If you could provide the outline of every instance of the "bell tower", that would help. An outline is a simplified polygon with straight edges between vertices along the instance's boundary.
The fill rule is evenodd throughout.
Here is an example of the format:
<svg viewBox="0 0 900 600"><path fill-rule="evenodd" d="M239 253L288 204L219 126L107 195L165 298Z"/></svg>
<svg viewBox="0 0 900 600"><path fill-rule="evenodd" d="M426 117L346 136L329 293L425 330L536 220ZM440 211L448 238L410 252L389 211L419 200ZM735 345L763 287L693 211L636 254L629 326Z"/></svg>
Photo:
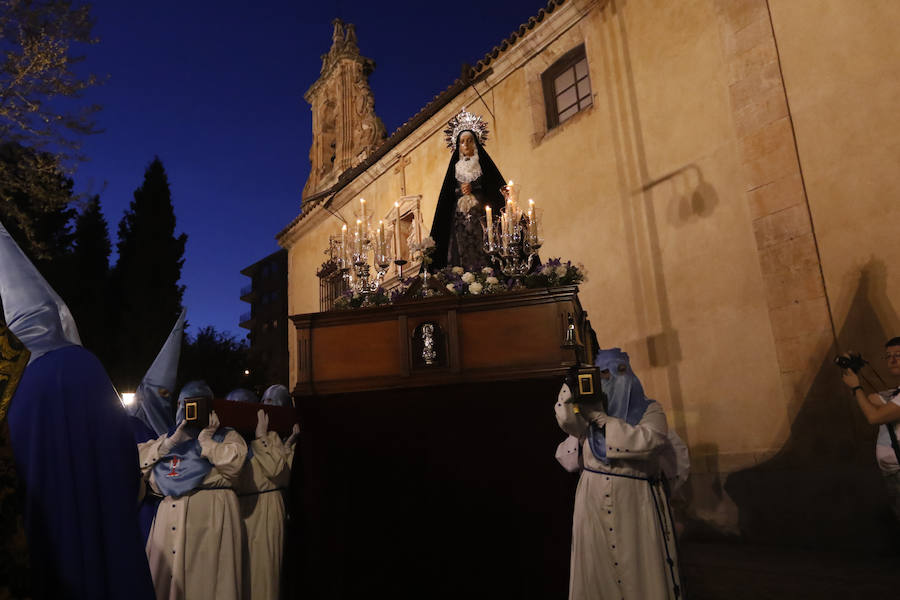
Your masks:
<svg viewBox="0 0 900 600"><path fill-rule="evenodd" d="M312 168L302 194L303 200L327 188L338 180L340 174L364 160L386 137L385 127L374 111L374 98L367 80L375 67L375 62L360 55L354 26L335 18L331 50L323 56L320 76L304 95L305 100L311 105L312 115L313 140L309 156Z"/></svg>

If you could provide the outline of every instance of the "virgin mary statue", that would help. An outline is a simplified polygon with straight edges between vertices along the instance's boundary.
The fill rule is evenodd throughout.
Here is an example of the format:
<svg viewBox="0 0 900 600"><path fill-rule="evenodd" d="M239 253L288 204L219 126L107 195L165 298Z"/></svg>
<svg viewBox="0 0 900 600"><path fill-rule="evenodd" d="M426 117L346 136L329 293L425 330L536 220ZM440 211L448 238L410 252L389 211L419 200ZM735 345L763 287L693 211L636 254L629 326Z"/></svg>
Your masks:
<svg viewBox="0 0 900 600"><path fill-rule="evenodd" d="M436 270L449 265L460 266L470 270L485 266L488 262L488 257L483 250L485 206L490 205L494 215L499 215L506 202L502 192L505 185L504 179L484 148L488 134L487 124L478 116L468 112L463 108L448 124L448 128L444 131L448 146L452 151L450 162L440 192L430 235L435 242L432 269Z"/></svg>

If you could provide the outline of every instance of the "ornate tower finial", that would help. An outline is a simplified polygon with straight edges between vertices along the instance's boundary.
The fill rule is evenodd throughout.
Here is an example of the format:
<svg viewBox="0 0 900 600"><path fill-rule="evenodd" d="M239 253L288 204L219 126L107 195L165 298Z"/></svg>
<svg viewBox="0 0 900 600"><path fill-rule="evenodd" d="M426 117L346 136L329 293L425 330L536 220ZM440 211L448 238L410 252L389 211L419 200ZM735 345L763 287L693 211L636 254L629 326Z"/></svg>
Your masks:
<svg viewBox="0 0 900 600"><path fill-rule="evenodd" d="M364 160L385 137L384 125L374 112L374 99L367 79L375 66L373 61L360 55L355 28L352 24L334 19L333 46L324 57L320 78L309 88L304 97L311 105L313 116L313 142L310 152L311 171L303 192L304 198L321 190L336 181L340 174Z"/></svg>

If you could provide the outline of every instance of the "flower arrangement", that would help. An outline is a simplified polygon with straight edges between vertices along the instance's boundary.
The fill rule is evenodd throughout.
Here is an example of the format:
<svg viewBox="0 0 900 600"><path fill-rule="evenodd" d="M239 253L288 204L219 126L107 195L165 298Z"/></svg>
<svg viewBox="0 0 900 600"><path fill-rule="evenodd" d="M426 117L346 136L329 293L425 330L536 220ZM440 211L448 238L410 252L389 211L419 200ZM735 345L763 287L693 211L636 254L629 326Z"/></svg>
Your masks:
<svg viewBox="0 0 900 600"><path fill-rule="evenodd" d="M333 310L344 310L388 305L395 301L398 295L397 290L392 290L390 296L383 288L379 286L374 293L366 295L360 294L351 290L345 291L339 298L335 299L333 306Z"/></svg>
<svg viewBox="0 0 900 600"><path fill-rule="evenodd" d="M493 268L487 267L473 271L467 271L460 266L445 267L434 276L447 292L457 295L477 295L498 293L508 290L507 284L501 282Z"/></svg>
<svg viewBox="0 0 900 600"><path fill-rule="evenodd" d="M435 249L436 245L435 241L429 236L427 236L417 243L410 244L409 249L411 256L418 253L422 260L423 265L427 266L433 262L432 255Z"/></svg>
<svg viewBox="0 0 900 600"><path fill-rule="evenodd" d="M574 264L570 261L563 262L560 258L552 258L540 265L520 282L513 279L504 279L496 269L491 267L468 271L459 266L447 266L429 277L433 279L433 287L445 295L474 296L504 293L524 288L529 289L567 285L576 285L586 281L585 268L580 264ZM391 304L407 296L406 292L421 276L415 276L406 280L389 294L380 286L373 295L363 296L349 291L335 301L334 308L338 310L361 308ZM423 251L423 262L429 255L428 248L433 249L433 243Z"/></svg>
<svg viewBox="0 0 900 600"><path fill-rule="evenodd" d="M525 277L523 283L526 288L552 287L566 285L576 285L587 281L584 267L581 263L574 264L570 261L562 262L561 258L552 258Z"/></svg>

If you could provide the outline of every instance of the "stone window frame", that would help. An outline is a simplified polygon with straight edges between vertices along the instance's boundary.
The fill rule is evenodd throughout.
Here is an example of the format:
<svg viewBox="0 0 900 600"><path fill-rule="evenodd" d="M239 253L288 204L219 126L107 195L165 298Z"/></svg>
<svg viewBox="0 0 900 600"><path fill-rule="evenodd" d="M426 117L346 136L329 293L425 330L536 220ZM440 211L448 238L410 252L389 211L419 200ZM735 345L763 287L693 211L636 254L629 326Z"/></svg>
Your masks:
<svg viewBox="0 0 900 600"><path fill-rule="evenodd" d="M541 81L546 117L547 133L563 124L579 113L586 111L593 106L593 88L591 87L590 66L587 60L585 44L583 42L568 51L541 73ZM561 121L560 120L561 113L558 108L558 97L571 89L575 90L575 101L567 106L564 112L576 107L576 111ZM573 83L561 92L557 92L555 85L557 79L569 71L573 73ZM583 60L585 64L584 76L579 77L577 67ZM579 91L579 84L586 81L588 90L583 96Z"/></svg>

